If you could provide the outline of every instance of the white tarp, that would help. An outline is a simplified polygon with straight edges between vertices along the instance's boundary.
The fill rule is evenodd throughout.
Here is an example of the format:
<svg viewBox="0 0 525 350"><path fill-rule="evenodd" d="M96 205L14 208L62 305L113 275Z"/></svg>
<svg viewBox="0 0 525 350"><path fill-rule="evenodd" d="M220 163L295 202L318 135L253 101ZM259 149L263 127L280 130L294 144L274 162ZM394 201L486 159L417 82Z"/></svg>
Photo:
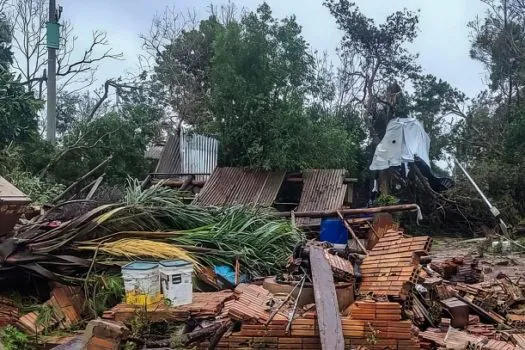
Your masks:
<svg viewBox="0 0 525 350"><path fill-rule="evenodd" d="M376 148L370 170L383 170L393 166L399 166L410 162L414 162L415 155L422 160L430 167L429 153L430 143L430 139L425 131L423 126L417 119L411 118L398 118L392 120L388 123L385 135Z"/></svg>

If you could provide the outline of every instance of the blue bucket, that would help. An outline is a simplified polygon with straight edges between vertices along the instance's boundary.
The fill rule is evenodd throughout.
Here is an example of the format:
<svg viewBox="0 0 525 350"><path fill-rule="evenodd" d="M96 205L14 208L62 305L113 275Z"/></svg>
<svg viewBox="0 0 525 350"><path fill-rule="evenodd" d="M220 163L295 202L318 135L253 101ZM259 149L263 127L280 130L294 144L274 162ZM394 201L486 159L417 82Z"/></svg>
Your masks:
<svg viewBox="0 0 525 350"><path fill-rule="evenodd" d="M321 220L320 233L320 240L332 243L335 247L342 246L346 246L348 243L348 231L345 226L343 222L338 218L325 218Z"/></svg>

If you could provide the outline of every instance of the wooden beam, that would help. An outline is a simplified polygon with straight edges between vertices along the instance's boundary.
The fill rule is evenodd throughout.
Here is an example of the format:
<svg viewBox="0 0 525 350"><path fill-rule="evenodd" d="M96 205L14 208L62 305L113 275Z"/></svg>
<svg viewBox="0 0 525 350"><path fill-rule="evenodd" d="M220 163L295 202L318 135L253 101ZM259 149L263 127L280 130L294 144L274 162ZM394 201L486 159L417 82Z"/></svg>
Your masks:
<svg viewBox="0 0 525 350"><path fill-rule="evenodd" d="M184 180L170 179L156 179L152 181L154 185L155 184L161 183L165 186L170 187L184 187L184 186L188 187L190 185L199 187L203 187L205 185L206 181L207 180L191 180L191 178L188 178Z"/></svg>
<svg viewBox="0 0 525 350"><path fill-rule="evenodd" d="M367 250L358 238L357 236L344 217L340 211L337 212L337 213L339 217L343 222L346 228L350 233L351 234L353 239L354 239L361 249L365 254L366 255L368 255L368 251Z"/></svg>
<svg viewBox="0 0 525 350"><path fill-rule="evenodd" d="M321 345L323 350L344 350L345 345L336 292L332 270L325 258L323 248L315 246L310 246L309 251L310 263L312 275L315 301Z"/></svg>
<svg viewBox="0 0 525 350"><path fill-rule="evenodd" d="M387 212L387 213L403 211L415 211L419 210L419 206L416 204L405 204L401 205L394 205L390 206L369 208L349 209L330 210L322 211L315 211L295 212L296 217L322 218L327 217L338 217L338 212L340 212L345 216L349 215L370 214L383 213ZM274 214L279 217L290 217L292 212L279 212Z"/></svg>
<svg viewBox="0 0 525 350"><path fill-rule="evenodd" d="M174 177L187 176L205 176L212 175L209 173L151 173L148 175L154 176L152 177L159 176L170 176Z"/></svg>
<svg viewBox="0 0 525 350"><path fill-rule="evenodd" d="M301 177L295 176L293 177L289 177L285 178L285 181L290 182L297 183L301 183L305 180ZM356 178L343 178L343 184L346 184L355 183L359 180Z"/></svg>

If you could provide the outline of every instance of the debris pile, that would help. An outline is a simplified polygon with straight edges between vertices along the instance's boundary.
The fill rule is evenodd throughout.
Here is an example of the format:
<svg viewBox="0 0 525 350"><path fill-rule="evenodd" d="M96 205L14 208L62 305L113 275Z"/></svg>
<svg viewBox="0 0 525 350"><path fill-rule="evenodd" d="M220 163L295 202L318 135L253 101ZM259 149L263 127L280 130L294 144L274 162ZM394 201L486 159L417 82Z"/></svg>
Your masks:
<svg viewBox="0 0 525 350"><path fill-rule="evenodd" d="M59 329L66 330L79 323L82 319L83 309L85 301L82 290L78 287L65 286L58 284L54 284L51 293L51 298L47 301L36 311L30 312L20 317L16 323L20 328L30 334L40 334L47 329Z"/></svg>
<svg viewBox="0 0 525 350"><path fill-rule="evenodd" d="M429 254L433 239L427 236L410 237L394 225L377 238L375 246L363 255L339 251L317 242L311 242L295 250L288 264L287 272L276 278L266 278L264 282L240 283L230 292L194 293L194 303L182 307L148 306L147 313L151 320L192 320L198 324L183 337L185 345L195 344L198 349L272 348L277 349L467 349L525 350L525 306L523 294L525 284L519 277L500 274L494 278L483 273L478 259L472 256L433 259ZM125 305L119 305L103 314L106 319L127 323L140 307ZM351 290L357 300L341 298L341 289L335 286L346 284L345 290ZM324 262L319 263L316 256L321 256ZM325 268L332 273L320 274Z"/></svg>
<svg viewBox="0 0 525 350"><path fill-rule="evenodd" d="M189 205L175 195L173 190L157 187L144 190L135 183L122 202L86 208L76 216L59 217L50 210L23 221L12 235L0 241L0 280L22 276L51 281L49 290L39 301L39 306L28 311L6 295L0 297L0 328L9 324L49 345L75 343L89 349L115 349L131 343L137 348L169 348L226 349L252 348L293 349L392 349L404 350L427 349L477 349L512 350L525 349L525 281L522 271L512 274L485 268L477 256L468 254L435 258L431 256L432 238L426 236L410 237L387 212L418 209L413 204L378 208L290 212L298 218L339 218L352 239L344 245L313 240L306 242L304 234L293 225L294 220L279 219L285 212L278 214L247 207L208 208ZM193 276L152 272L151 285L192 283L194 289L190 304L171 307L166 293L144 305L118 304L128 292L140 289L127 281L123 290L120 268L130 260L152 260L146 264L155 265L164 259L181 260L195 272ZM117 298L100 309L91 305L98 293L106 293L105 300L116 293ZM70 331L83 329L60 338L50 336L49 331ZM162 328L153 337L150 331L155 324Z"/></svg>

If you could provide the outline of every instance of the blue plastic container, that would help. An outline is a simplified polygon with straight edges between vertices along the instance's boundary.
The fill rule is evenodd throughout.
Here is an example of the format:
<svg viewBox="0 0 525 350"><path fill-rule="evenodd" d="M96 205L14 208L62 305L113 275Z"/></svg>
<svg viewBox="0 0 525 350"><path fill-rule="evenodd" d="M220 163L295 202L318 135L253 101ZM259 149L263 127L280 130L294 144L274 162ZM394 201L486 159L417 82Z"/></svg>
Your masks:
<svg viewBox="0 0 525 350"><path fill-rule="evenodd" d="M338 218L325 218L321 220L320 233L320 240L332 243L337 247L346 246L348 243L348 232L342 221Z"/></svg>

